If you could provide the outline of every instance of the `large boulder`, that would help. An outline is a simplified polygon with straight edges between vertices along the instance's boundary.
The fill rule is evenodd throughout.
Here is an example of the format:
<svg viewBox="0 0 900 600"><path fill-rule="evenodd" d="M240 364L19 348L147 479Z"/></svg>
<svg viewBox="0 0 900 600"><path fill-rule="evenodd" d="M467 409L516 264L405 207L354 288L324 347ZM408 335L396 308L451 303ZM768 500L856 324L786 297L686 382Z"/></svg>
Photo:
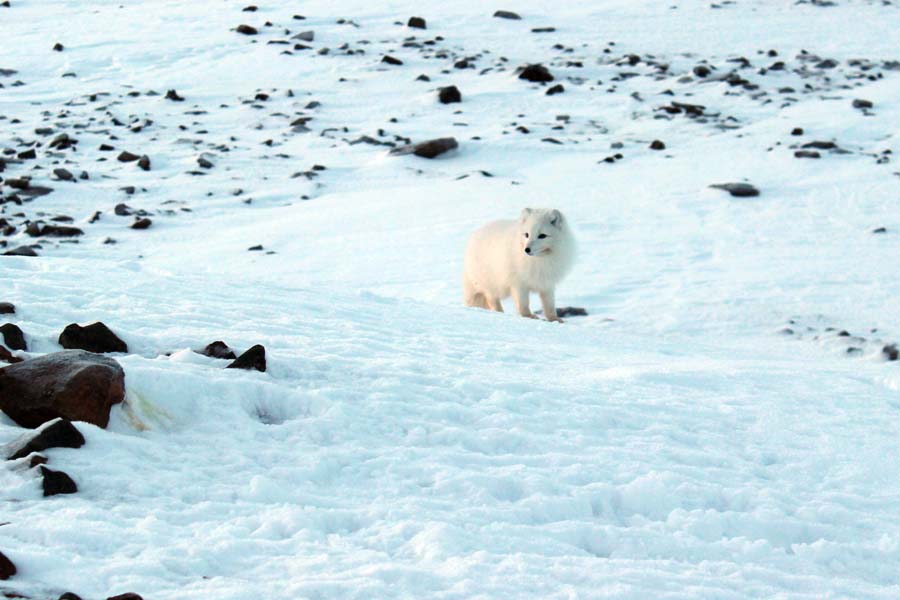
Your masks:
<svg viewBox="0 0 900 600"><path fill-rule="evenodd" d="M98 322L85 326L74 324L68 325L60 335L57 342L65 349L79 349L97 353L116 352L127 352L127 345L119 338L102 322Z"/></svg>
<svg viewBox="0 0 900 600"><path fill-rule="evenodd" d="M69 350L48 355L0 368L0 409L15 422L23 427L36 428L49 421L58 418L91 423L100 427L106 427L112 405L122 402L125 394L124 371L114 359L81 350Z"/></svg>

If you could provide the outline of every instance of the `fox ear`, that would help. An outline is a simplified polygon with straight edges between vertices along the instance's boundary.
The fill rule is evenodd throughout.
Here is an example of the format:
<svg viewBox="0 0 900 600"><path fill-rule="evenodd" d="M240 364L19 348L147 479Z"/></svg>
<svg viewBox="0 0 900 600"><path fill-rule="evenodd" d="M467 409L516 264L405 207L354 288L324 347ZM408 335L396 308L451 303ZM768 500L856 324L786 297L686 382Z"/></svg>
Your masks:
<svg viewBox="0 0 900 600"><path fill-rule="evenodd" d="M555 227L561 227L563 220L563 215L559 210L553 209L550 214L550 224Z"/></svg>
<svg viewBox="0 0 900 600"><path fill-rule="evenodd" d="M523 208L522 212L520 217L523 222L525 220L529 217L533 211L533 209L529 208Z"/></svg>

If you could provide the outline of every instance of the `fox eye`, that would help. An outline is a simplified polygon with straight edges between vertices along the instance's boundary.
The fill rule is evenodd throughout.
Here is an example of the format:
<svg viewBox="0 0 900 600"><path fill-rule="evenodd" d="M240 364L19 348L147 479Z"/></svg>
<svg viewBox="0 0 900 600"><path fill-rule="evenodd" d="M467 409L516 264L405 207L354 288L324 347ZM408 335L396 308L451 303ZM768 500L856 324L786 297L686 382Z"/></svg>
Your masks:
<svg viewBox="0 0 900 600"><path fill-rule="evenodd" d="M540 234L538 237L538 239L544 239L548 236L545 234Z"/></svg>
<svg viewBox="0 0 900 600"><path fill-rule="evenodd" d="M524 236L526 239L529 238L529 233L524 233Z"/></svg>

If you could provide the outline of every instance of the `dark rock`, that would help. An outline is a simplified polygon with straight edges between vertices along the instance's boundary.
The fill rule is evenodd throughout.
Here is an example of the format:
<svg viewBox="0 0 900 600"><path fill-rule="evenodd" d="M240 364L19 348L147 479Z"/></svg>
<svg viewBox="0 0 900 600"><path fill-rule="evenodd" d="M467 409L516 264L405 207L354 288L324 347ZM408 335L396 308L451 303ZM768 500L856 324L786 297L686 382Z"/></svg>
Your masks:
<svg viewBox="0 0 900 600"><path fill-rule="evenodd" d="M6 555L0 552L0 580L7 580L14 576L17 572L17 568L15 566Z"/></svg>
<svg viewBox="0 0 900 600"><path fill-rule="evenodd" d="M660 150L664 150L666 148L665 143L659 140L655 140L649 145L650 149L660 151Z"/></svg>
<svg viewBox="0 0 900 600"><path fill-rule="evenodd" d="M130 592L124 594L113 596L106 599L108 600L143 600L141 596L135 593Z"/></svg>
<svg viewBox="0 0 900 600"><path fill-rule="evenodd" d="M793 155L797 158L804 158L817 159L821 158L821 154L819 152L810 150L797 150Z"/></svg>
<svg viewBox="0 0 900 600"><path fill-rule="evenodd" d="M431 81L430 77L424 74L420 74L416 79L416 81L427 81L425 82Z"/></svg>
<svg viewBox="0 0 900 600"><path fill-rule="evenodd" d="M290 39L297 39L303 41L310 42L314 41L315 36L314 31L304 31L295 35Z"/></svg>
<svg viewBox="0 0 900 600"><path fill-rule="evenodd" d="M27 347L22 330L16 325L12 323L6 323L0 326L0 331L7 347L12 350L27 351Z"/></svg>
<svg viewBox="0 0 900 600"><path fill-rule="evenodd" d="M37 156L34 148L18 153L17 158L21 160L34 160Z"/></svg>
<svg viewBox="0 0 900 600"><path fill-rule="evenodd" d="M502 10L497 10L493 15L493 17L514 20L521 20L521 16L516 13L510 11Z"/></svg>
<svg viewBox="0 0 900 600"><path fill-rule="evenodd" d="M255 345L241 355L233 362L225 368L232 368L249 370L266 371L266 363L265 348L261 345Z"/></svg>
<svg viewBox="0 0 900 600"><path fill-rule="evenodd" d="M77 486L73 480L64 472L52 470L42 465L40 468L40 472L43 478L43 495L47 497L62 494L73 494L77 492Z"/></svg>
<svg viewBox="0 0 900 600"><path fill-rule="evenodd" d="M458 103L462 101L460 90L455 86L439 87L438 97L440 102L444 104L454 103Z"/></svg>
<svg viewBox="0 0 900 600"><path fill-rule="evenodd" d="M82 600L82 598L76 594L75 594L71 592L66 592L59 597L58 600Z"/></svg>
<svg viewBox="0 0 900 600"><path fill-rule="evenodd" d="M151 164L149 157L145 155L140 157L137 163L138 167L139 167L143 170L148 171L150 170Z"/></svg>
<svg viewBox="0 0 900 600"><path fill-rule="evenodd" d="M411 17L408 21L407 26L411 28L426 29L426 19L419 17Z"/></svg>
<svg viewBox="0 0 900 600"><path fill-rule="evenodd" d="M812 141L802 145L801 148L811 148L821 150L828 150L837 149L837 146L835 142L827 141Z"/></svg>
<svg viewBox="0 0 900 600"><path fill-rule="evenodd" d="M53 171L54 175L60 180L67 181L71 181L75 179L75 176L71 172L66 169L62 168L55 168Z"/></svg>
<svg viewBox="0 0 900 600"><path fill-rule="evenodd" d="M7 251L2 254L5 256L15 256L34 257L38 256L37 252L29 246L20 246L18 247Z"/></svg>
<svg viewBox="0 0 900 600"><path fill-rule="evenodd" d="M60 52L64 50L64 46L62 44L57 42L58 43L55 43L52 49L54 51Z"/></svg>
<svg viewBox="0 0 900 600"><path fill-rule="evenodd" d="M83 327L77 324L69 324L60 335L58 339L59 344L67 349L80 349L96 353L119 352L127 352L127 345L120 339L101 321Z"/></svg>
<svg viewBox="0 0 900 600"><path fill-rule="evenodd" d="M43 425L34 431L26 434L0 448L0 454L8 460L14 460L26 457L30 454L53 448L78 448L84 445L85 441L84 437L70 421L58 418Z"/></svg>
<svg viewBox="0 0 900 600"><path fill-rule="evenodd" d="M727 183L723 184L713 184L708 187L728 191L733 197L752 197L759 196L760 193L758 189L747 183Z"/></svg>
<svg viewBox="0 0 900 600"><path fill-rule="evenodd" d="M892 344L886 345L882 348L882 353L888 361L897 361L900 357L900 350L898 350L897 344Z"/></svg>
<svg viewBox="0 0 900 600"><path fill-rule="evenodd" d="M458 147L458 143L455 138L450 137L446 138L440 138L419 143L405 146L391 150L390 154L396 156L411 154L421 157L431 159L445 153Z"/></svg>
<svg viewBox="0 0 900 600"><path fill-rule="evenodd" d="M879 227L872 230L873 235L874 234L880 234L887 233L887 228L885 227Z"/></svg>
<svg viewBox="0 0 900 600"><path fill-rule="evenodd" d="M863 99L854 99L852 102L852 107L858 109L870 109L873 107L873 103L871 101Z"/></svg>
<svg viewBox="0 0 900 600"><path fill-rule="evenodd" d="M133 214L133 210L128 205L123 203L118 203L114 209L114 213L119 216L129 216Z"/></svg>
<svg viewBox="0 0 900 600"><path fill-rule="evenodd" d="M36 222L31 222L26 229L26 233L33 237L76 237L84 234L83 230L75 227L53 225Z"/></svg>
<svg viewBox="0 0 900 600"><path fill-rule="evenodd" d="M557 316L560 318L564 318L576 316L588 316L586 309L579 307L558 307L557 310Z"/></svg>
<svg viewBox="0 0 900 600"><path fill-rule="evenodd" d="M11 354L4 346L0 345L0 360L9 363L16 363L23 362L23 359L17 357Z"/></svg>
<svg viewBox="0 0 900 600"><path fill-rule="evenodd" d="M790 134L793 136L800 136L804 135L804 129L798 127L793 129L792 130Z"/></svg>
<svg viewBox="0 0 900 600"><path fill-rule="evenodd" d="M12 303L6 302L0 302L0 314L15 314L15 307Z"/></svg>
<svg viewBox="0 0 900 600"><path fill-rule="evenodd" d="M130 226L132 229L141 230L148 229L152 224L151 219L145 217L137 220Z"/></svg>
<svg viewBox="0 0 900 600"><path fill-rule="evenodd" d="M72 421L85 421L101 427L106 427L112 405L122 402L125 393L124 372L117 362L110 358L78 350L50 354L5 367L0 369L0 409L20 426L34 428L54 419L63 418Z"/></svg>
<svg viewBox="0 0 900 600"><path fill-rule="evenodd" d="M539 28L535 28L531 29L531 32L536 33L547 33L554 32L556 31L555 27L537 27Z"/></svg>
<svg viewBox="0 0 900 600"><path fill-rule="evenodd" d="M550 96L562 93L566 90L562 84L557 84L546 90L546 95Z"/></svg>
<svg viewBox="0 0 900 600"><path fill-rule="evenodd" d="M236 32L246 35L254 35L258 34L258 30L250 25L242 24L236 27Z"/></svg>
<svg viewBox="0 0 900 600"><path fill-rule="evenodd" d="M520 68L518 76L521 79L534 82L549 82L554 80L554 77L547 68L540 64L531 64Z"/></svg>
<svg viewBox="0 0 900 600"><path fill-rule="evenodd" d="M139 160L141 157L137 155L127 151L122 151L117 158L118 161L123 162L131 162Z"/></svg>
<svg viewBox="0 0 900 600"><path fill-rule="evenodd" d="M218 359L226 359L233 360L237 358L233 350L222 341L215 341L207 345L202 351L198 352L205 356Z"/></svg>
<svg viewBox="0 0 900 600"><path fill-rule="evenodd" d="M698 65L693 68L693 72L697 77L704 78L711 74L711 69L704 65Z"/></svg>
<svg viewBox="0 0 900 600"><path fill-rule="evenodd" d="M381 61L382 63L386 63L392 65L402 65L403 63L402 61L396 58L389 55L384 55Z"/></svg>
<svg viewBox="0 0 900 600"><path fill-rule="evenodd" d="M214 163L205 158L201 156L202 157L198 157L197 162L200 167L206 169L210 169L214 167Z"/></svg>
<svg viewBox="0 0 900 600"><path fill-rule="evenodd" d="M166 92L165 99L166 99L178 102L182 102L186 99L178 94L176 90L171 89Z"/></svg>

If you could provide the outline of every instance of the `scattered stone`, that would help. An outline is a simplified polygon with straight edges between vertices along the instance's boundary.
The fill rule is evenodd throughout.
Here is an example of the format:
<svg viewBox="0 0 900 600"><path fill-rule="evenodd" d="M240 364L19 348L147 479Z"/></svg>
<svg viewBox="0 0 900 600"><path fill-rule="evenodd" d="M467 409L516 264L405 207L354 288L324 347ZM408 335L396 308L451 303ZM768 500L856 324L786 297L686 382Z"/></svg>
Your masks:
<svg viewBox="0 0 900 600"><path fill-rule="evenodd" d="M127 151L122 151L117 158L118 161L123 162L131 162L139 160L141 157L137 155Z"/></svg>
<svg viewBox="0 0 900 600"><path fill-rule="evenodd" d="M146 171L150 171L151 163L149 157L144 155L140 157L137 163L138 167Z"/></svg>
<svg viewBox="0 0 900 600"><path fill-rule="evenodd" d="M879 227L872 230L873 235L874 234L882 234L887 233L887 228L885 227Z"/></svg>
<svg viewBox="0 0 900 600"><path fill-rule="evenodd" d="M60 43L56 42L58 43L55 43L52 49L54 51L61 52L64 50L64 46Z"/></svg>
<svg viewBox="0 0 900 600"><path fill-rule="evenodd" d="M33 237L76 237L84 234L83 230L75 227L46 224L39 222L30 222L26 229L26 233Z"/></svg>
<svg viewBox="0 0 900 600"><path fill-rule="evenodd" d="M900 351L897 344L891 344L885 345L882 349L882 353L888 361L897 361L900 357Z"/></svg>
<svg viewBox="0 0 900 600"><path fill-rule="evenodd" d="M7 251L2 254L5 256L12 256L33 257L37 257L38 255L34 249L29 246L21 246Z"/></svg>
<svg viewBox="0 0 900 600"><path fill-rule="evenodd" d="M32 432L27 433L0 448L0 454L8 460L15 460L26 457L33 453L38 453L51 448L79 448L85 444L85 438L71 422L62 418L57 418L44 424Z"/></svg>
<svg viewBox="0 0 900 600"><path fill-rule="evenodd" d="M265 248L260 244L249 247L247 250L250 251L261 251Z"/></svg>
<svg viewBox="0 0 900 600"><path fill-rule="evenodd" d="M62 418L72 421L84 421L102 427L106 427L112 405L122 402L125 393L124 372L118 363L111 358L79 350L72 350L49 354L5 367L0 369L0 409L21 427L35 428L53 419Z"/></svg>
<svg viewBox="0 0 900 600"><path fill-rule="evenodd" d="M426 29L426 19L419 17L411 17L408 21L407 26L411 28Z"/></svg>
<svg viewBox="0 0 900 600"><path fill-rule="evenodd" d="M698 65L693 68L693 72L697 77L704 78L711 74L711 69L704 65Z"/></svg>
<svg viewBox="0 0 900 600"><path fill-rule="evenodd" d="M455 138L450 137L446 138L440 138L419 143L396 148L390 151L390 155L399 156L413 154L420 157L432 159L451 150L458 148L458 143Z"/></svg>
<svg viewBox="0 0 900 600"><path fill-rule="evenodd" d="M554 77L547 68L540 64L531 64L520 68L518 76L521 79L534 82L549 82L554 80Z"/></svg>
<svg viewBox="0 0 900 600"><path fill-rule="evenodd" d="M813 141L804 144L800 147L805 149L809 148L821 150L830 150L837 149L837 145L835 142L827 141Z"/></svg>
<svg viewBox="0 0 900 600"><path fill-rule="evenodd" d="M314 31L304 31L295 35L290 39L295 39L303 41L310 42L314 41L315 34Z"/></svg>
<svg viewBox="0 0 900 600"><path fill-rule="evenodd" d="M14 576L17 572L17 568L15 566L7 556L0 551L0 580L7 580Z"/></svg>
<svg viewBox="0 0 900 600"><path fill-rule="evenodd" d="M108 600L144 600L139 594L129 592L124 594L113 596L106 599Z"/></svg>
<svg viewBox="0 0 900 600"><path fill-rule="evenodd" d="M7 347L12 350L27 351L27 347L23 332L18 326L12 323L5 323L0 328L0 334L3 338Z"/></svg>
<svg viewBox="0 0 900 600"><path fill-rule="evenodd" d="M250 370L256 370L262 372L266 372L266 363L265 348L261 345L254 345L225 368L232 368Z"/></svg>
<svg viewBox="0 0 900 600"><path fill-rule="evenodd" d="M63 472L51 470L45 466L41 465L40 470L43 480L43 496L47 497L62 494L73 494L77 492L77 486L70 476Z"/></svg>
<svg viewBox="0 0 900 600"><path fill-rule="evenodd" d="M793 136L800 136L804 135L804 129L798 127L793 129L792 130L790 134Z"/></svg>
<svg viewBox="0 0 900 600"><path fill-rule="evenodd" d="M83 327L74 323L67 326L58 338L58 342L63 348L84 350L95 353L120 352L124 353L128 351L126 343L120 339L101 321Z"/></svg>
<svg viewBox="0 0 900 600"><path fill-rule="evenodd" d="M23 359L19 358L15 356L8 350L4 346L0 345L0 360L11 364L16 363L23 362Z"/></svg>
<svg viewBox="0 0 900 600"><path fill-rule="evenodd" d="M0 314L15 314L15 307L12 303L6 302L0 302Z"/></svg>
<svg viewBox="0 0 900 600"><path fill-rule="evenodd" d="M152 224L151 219L145 217L137 220L129 227L132 229L141 230L148 229Z"/></svg>
<svg viewBox="0 0 900 600"><path fill-rule="evenodd" d="M392 65L402 65L403 63L402 61L396 58L389 55L384 55L381 61L382 63L386 63Z"/></svg>
<svg viewBox="0 0 900 600"><path fill-rule="evenodd" d="M57 179L64 181L71 181L75 179L75 176L71 172L64 168L54 168L53 172Z"/></svg>
<svg viewBox="0 0 900 600"><path fill-rule="evenodd" d="M655 140L649 145L650 149L659 151L667 149L666 148L665 143L659 140Z"/></svg>
<svg viewBox="0 0 900 600"><path fill-rule="evenodd" d="M750 184L746 183L726 183L722 184L713 184L708 187L728 191L733 197L754 197L760 194L759 190Z"/></svg>
<svg viewBox="0 0 900 600"><path fill-rule="evenodd" d="M578 316L588 316L586 309L579 307L573 307L561 307L557 308L557 316L560 318L564 318Z"/></svg>
<svg viewBox="0 0 900 600"><path fill-rule="evenodd" d="M532 27L531 32L536 33L547 33L554 32L556 31L555 27L539 27L537 28L533 28Z"/></svg>
<svg viewBox="0 0 900 600"><path fill-rule="evenodd" d="M439 88L438 98L441 103L445 104L454 103L458 103L462 101L460 90L455 86L448 86Z"/></svg>
<svg viewBox="0 0 900 600"><path fill-rule="evenodd" d="M497 10L493 15L493 17L506 19L513 20L521 20L521 16L514 12L503 10Z"/></svg>
<svg viewBox="0 0 900 600"><path fill-rule="evenodd" d="M186 99L179 95L176 90L171 89L166 92L165 99L166 99L178 102L182 102Z"/></svg>
<svg viewBox="0 0 900 600"><path fill-rule="evenodd" d="M798 150L793 154L797 158L804 158L817 159L821 158L821 154L819 152L811 150Z"/></svg>
<svg viewBox="0 0 900 600"><path fill-rule="evenodd" d="M565 89L562 84L557 84L546 90L546 95L550 96L565 92Z"/></svg>
<svg viewBox="0 0 900 600"><path fill-rule="evenodd" d="M32 160L37 157L36 152L34 148L24 151L18 153L17 158L21 160Z"/></svg>
<svg viewBox="0 0 900 600"><path fill-rule="evenodd" d="M118 203L114 209L114 213L118 216L129 216L133 214L133 210L128 205L123 203Z"/></svg>
<svg viewBox="0 0 900 600"><path fill-rule="evenodd" d="M242 24L236 27L236 32L246 35L258 35L258 30L250 25Z"/></svg>
<svg viewBox="0 0 900 600"><path fill-rule="evenodd" d="M856 109L860 109L862 110L869 109L873 108L873 102L863 99L854 99L852 102L852 107Z"/></svg>
<svg viewBox="0 0 900 600"><path fill-rule="evenodd" d="M237 357L234 351L222 341L215 341L207 345L202 351L198 352L205 356L218 359L226 359L233 360L237 358Z"/></svg>
<svg viewBox="0 0 900 600"><path fill-rule="evenodd" d="M71 592L66 592L59 597L58 600L82 600L82 598L76 594L75 594Z"/></svg>

